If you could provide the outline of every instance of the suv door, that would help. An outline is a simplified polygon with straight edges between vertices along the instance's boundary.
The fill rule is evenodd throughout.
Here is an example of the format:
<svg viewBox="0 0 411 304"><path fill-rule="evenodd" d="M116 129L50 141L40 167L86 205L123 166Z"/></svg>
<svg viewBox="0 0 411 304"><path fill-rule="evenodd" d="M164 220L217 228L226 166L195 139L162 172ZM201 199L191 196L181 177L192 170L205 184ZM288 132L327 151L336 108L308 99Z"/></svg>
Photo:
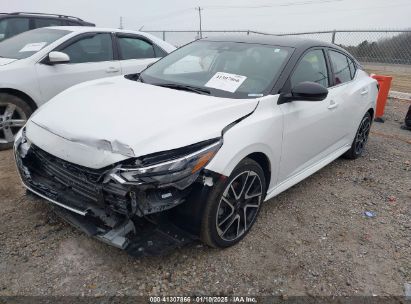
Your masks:
<svg viewBox="0 0 411 304"><path fill-rule="evenodd" d="M47 58L36 64L36 70L41 91L45 102L60 92L76 84L86 81L110 76L121 75L120 63L114 59L114 53L111 33L86 33L78 36L70 40L54 50L66 53L70 58L70 62L52 65L48 63Z"/></svg>
<svg viewBox="0 0 411 304"><path fill-rule="evenodd" d="M119 51L119 56L123 75L139 73L146 68L149 64L154 62L158 60L157 56L160 57L164 54L158 54L159 52L158 48L149 41L141 36L125 34L117 34L117 43Z"/></svg>
<svg viewBox="0 0 411 304"><path fill-rule="evenodd" d="M336 150L340 145L339 132L336 128L335 120L337 116L334 100L331 93L325 100L313 102L307 101L294 101L280 105L284 118L283 141L282 155L279 176L279 182L282 182L322 160L329 154ZM282 91L289 92L296 84L306 81L316 82L326 87L330 87L330 70L328 62L325 55L325 50L321 48L309 49L300 59Z"/></svg>

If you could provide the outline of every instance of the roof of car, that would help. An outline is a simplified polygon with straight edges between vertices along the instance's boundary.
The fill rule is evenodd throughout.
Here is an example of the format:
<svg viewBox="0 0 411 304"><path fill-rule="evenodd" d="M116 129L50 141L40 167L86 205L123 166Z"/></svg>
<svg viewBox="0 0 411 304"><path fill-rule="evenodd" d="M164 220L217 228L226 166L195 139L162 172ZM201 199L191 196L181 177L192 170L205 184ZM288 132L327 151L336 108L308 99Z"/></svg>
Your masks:
<svg viewBox="0 0 411 304"><path fill-rule="evenodd" d="M268 45L289 47L298 48L302 48L306 49L312 47L320 46L327 47L331 47L340 49L339 47L333 44L317 40L301 38L287 36L287 37L282 36L266 35L254 35L225 35L209 37L203 39L203 40L214 41L236 42L247 43L251 43L264 44Z"/></svg>
<svg viewBox="0 0 411 304"><path fill-rule="evenodd" d="M83 26L52 26L47 28L66 30L76 32L94 32L98 31L107 32L114 32L133 33L142 33L138 31L129 30L125 30L113 28L103 28L99 27Z"/></svg>

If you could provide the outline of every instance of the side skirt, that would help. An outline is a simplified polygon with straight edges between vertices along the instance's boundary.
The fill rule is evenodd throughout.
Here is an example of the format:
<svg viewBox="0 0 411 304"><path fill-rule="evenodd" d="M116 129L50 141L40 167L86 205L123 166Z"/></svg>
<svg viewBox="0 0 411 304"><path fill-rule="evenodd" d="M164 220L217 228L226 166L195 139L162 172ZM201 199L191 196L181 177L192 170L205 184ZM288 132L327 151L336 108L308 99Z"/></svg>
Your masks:
<svg viewBox="0 0 411 304"><path fill-rule="evenodd" d="M293 186L311 175L324 167L342 155L350 149L350 145L346 145L332 153L322 160L315 164L298 173L284 181L268 192L265 201L266 201L274 197Z"/></svg>

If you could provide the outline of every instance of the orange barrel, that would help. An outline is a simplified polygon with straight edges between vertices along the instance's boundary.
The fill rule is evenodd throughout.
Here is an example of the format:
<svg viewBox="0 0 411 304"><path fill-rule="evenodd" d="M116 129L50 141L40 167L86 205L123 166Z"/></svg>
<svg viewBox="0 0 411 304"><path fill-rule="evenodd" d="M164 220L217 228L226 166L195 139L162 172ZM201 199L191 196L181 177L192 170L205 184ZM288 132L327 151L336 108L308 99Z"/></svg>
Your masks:
<svg viewBox="0 0 411 304"><path fill-rule="evenodd" d="M387 100L389 92L391 86L392 78L391 76L376 75L372 75L372 78L376 79L378 81L379 85L379 91L377 101L375 118L381 118L384 114L385 107Z"/></svg>

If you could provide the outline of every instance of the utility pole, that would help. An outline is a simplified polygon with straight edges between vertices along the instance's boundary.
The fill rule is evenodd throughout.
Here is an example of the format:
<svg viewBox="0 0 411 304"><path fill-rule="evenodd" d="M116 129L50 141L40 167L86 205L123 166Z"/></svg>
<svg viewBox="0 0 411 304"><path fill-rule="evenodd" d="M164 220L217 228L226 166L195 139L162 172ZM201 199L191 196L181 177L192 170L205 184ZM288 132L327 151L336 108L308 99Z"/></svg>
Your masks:
<svg viewBox="0 0 411 304"><path fill-rule="evenodd" d="M201 40L202 37L202 20L201 11L203 10L200 6L195 9L198 10L199 16L199 34Z"/></svg>
<svg viewBox="0 0 411 304"><path fill-rule="evenodd" d="M119 29L123 29L123 18L124 17L120 16L120 24Z"/></svg>

